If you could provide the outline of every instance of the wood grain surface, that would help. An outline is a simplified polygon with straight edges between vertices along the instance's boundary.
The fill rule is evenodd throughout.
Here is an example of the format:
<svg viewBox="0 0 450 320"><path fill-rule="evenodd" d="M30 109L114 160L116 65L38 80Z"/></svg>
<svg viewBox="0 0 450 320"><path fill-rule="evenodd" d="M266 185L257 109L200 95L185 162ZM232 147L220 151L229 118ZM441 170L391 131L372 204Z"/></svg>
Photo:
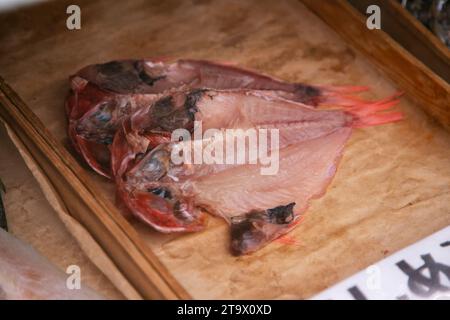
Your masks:
<svg viewBox="0 0 450 320"><path fill-rule="evenodd" d="M129 222L154 255L193 298L307 298L399 249L450 224L450 136L436 121L423 112L426 108L416 96L408 92L398 107L405 113L405 120L396 124L356 130L348 143L336 176L325 196L312 202L303 222L290 234L297 242L291 245L274 242L251 256L233 257L228 251L229 239L227 224L212 217L206 231L188 235L162 235L133 220ZM82 13L82 28L78 31L68 31L65 27L67 1L48 3L0 17L0 73L44 124L59 143L66 144L66 122L63 107L64 98L68 91L68 76L87 64L122 58L142 58L156 56L186 57L230 61L288 80L322 84L350 85L369 85L372 90L365 98L380 98L400 89L364 57L346 44L344 40L301 3L294 0L236 1L232 0L154 1L135 0L126 2L96 1L79 1ZM113 204L113 185L85 168L91 180Z"/></svg>

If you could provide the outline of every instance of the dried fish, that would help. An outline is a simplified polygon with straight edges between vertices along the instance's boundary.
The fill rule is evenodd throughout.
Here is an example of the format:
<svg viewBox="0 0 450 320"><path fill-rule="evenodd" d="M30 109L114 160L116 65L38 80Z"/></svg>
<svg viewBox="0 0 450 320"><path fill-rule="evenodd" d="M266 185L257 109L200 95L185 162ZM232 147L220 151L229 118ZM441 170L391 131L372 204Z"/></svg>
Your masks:
<svg viewBox="0 0 450 320"><path fill-rule="evenodd" d="M181 90L210 88L224 90L259 90L261 95L279 98L312 106L327 105L348 106L368 102L350 94L369 89L362 86L321 86L287 82L234 66L201 60L180 60L170 63L154 60L123 60L87 66L71 77L71 92L66 101L66 109L69 121L69 136L75 148L95 171L107 177L111 177L109 148L115 132L122 120L139 109L150 105L164 94L169 94ZM163 108L164 104L159 104L158 108Z"/></svg>
<svg viewBox="0 0 450 320"><path fill-rule="evenodd" d="M372 104L328 110L322 110L277 98L270 98L255 91L235 91L197 90L188 92L180 92L164 103L170 112L155 115L155 106L140 110L127 120L117 134L112 146L112 160L119 196L131 212L143 221L161 232L190 232L204 229L206 220L205 211L221 216L232 226L232 251L236 254L244 254L252 252L292 229L301 213L307 209L309 200L322 194L334 175L340 156L353 128L372 126L402 120L402 114L397 112L383 112L398 103L395 95ZM155 147L150 142L155 133L148 136L148 129L167 130L180 127L193 129L195 120L201 121L203 131L214 128L265 129L277 129L279 133L279 171L273 175L265 176L260 174L261 163L249 164L173 163L173 150L187 150L184 146L188 141L162 143ZM200 140L204 147L221 146L221 140ZM248 144L244 153L249 154Z"/></svg>

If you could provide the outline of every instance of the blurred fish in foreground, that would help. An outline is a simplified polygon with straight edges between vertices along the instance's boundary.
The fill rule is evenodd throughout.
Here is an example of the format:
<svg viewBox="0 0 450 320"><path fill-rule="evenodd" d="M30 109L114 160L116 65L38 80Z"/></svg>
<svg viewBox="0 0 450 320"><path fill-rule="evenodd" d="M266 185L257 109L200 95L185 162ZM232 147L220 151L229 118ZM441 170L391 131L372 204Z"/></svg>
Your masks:
<svg viewBox="0 0 450 320"><path fill-rule="evenodd" d="M82 285L80 289L68 289L66 282L69 276L54 266L45 258L28 245L10 235L4 230L0 228L0 300L23 300L27 299L52 300L98 300L104 298L92 290Z"/></svg>

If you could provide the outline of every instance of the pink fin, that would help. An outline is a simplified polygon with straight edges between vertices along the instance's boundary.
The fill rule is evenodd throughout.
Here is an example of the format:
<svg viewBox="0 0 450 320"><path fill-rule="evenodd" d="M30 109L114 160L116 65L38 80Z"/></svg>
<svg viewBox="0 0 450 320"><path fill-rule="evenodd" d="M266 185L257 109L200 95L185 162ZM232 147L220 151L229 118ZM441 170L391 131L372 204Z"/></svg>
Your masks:
<svg viewBox="0 0 450 320"><path fill-rule="evenodd" d="M383 102L377 102L373 104L363 105L348 108L347 111L359 117L362 117L370 115L375 113L381 111L387 110L396 105L401 101L397 99L395 100Z"/></svg>
<svg viewBox="0 0 450 320"><path fill-rule="evenodd" d="M404 118L403 113L399 112L391 112L393 113L389 113L375 114L359 119L352 125L355 128L362 128L366 127L373 126L390 123L399 121L403 119Z"/></svg>
<svg viewBox="0 0 450 320"><path fill-rule="evenodd" d="M296 239L292 236L285 234L274 240L277 242L281 244L292 245L298 246L302 243L297 239ZM302 214L297 220L292 223L291 224L291 228L288 230L290 230L297 226L304 221L304 217Z"/></svg>
<svg viewBox="0 0 450 320"><path fill-rule="evenodd" d="M380 113L380 111L384 111L390 109L398 104L400 101L398 98L400 94L395 94L390 97L380 100L371 104L365 104L359 105L352 107L346 108L346 111L353 116L352 127L356 128L360 128L390 123L402 120L404 116L401 112L390 112Z"/></svg>
<svg viewBox="0 0 450 320"><path fill-rule="evenodd" d="M287 235L283 235L275 240L277 242L282 244L291 245L300 245L300 242L298 240L291 236Z"/></svg>
<svg viewBox="0 0 450 320"><path fill-rule="evenodd" d="M374 101L363 99L363 98L347 94L351 93L355 93L368 90L368 87L319 87L323 90L321 105L339 106L346 107L367 105L380 104L391 101L400 97L404 93L400 92L397 92L390 96L383 99Z"/></svg>

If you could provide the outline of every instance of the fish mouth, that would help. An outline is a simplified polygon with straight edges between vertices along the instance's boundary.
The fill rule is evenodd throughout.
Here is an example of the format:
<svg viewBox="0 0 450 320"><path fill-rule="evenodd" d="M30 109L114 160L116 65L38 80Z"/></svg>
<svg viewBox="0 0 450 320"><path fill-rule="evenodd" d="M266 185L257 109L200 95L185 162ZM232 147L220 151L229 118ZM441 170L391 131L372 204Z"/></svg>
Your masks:
<svg viewBox="0 0 450 320"><path fill-rule="evenodd" d="M177 232L194 232L203 230L206 225L206 215L200 209L195 207L193 202L181 197L177 197L172 194L172 190L159 186L148 190L128 193L122 198L128 206L139 219L147 223L157 230L164 233Z"/></svg>
<svg viewBox="0 0 450 320"><path fill-rule="evenodd" d="M233 255L238 256L248 254L254 252L278 237L287 232L294 227L299 216L295 215L293 210L295 202L279 206L269 209L258 211L254 210L242 215L231 218L231 251Z"/></svg>

